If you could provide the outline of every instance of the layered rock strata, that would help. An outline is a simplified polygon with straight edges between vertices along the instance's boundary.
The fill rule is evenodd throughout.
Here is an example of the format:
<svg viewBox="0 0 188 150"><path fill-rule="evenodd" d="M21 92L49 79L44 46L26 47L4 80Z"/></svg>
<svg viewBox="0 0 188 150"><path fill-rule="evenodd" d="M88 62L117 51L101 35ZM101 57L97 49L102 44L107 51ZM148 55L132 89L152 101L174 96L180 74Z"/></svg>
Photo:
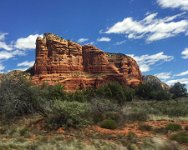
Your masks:
<svg viewBox="0 0 188 150"><path fill-rule="evenodd" d="M78 89L82 89L90 87L96 88L104 84L112 81L116 81L122 84L130 86L136 86L142 82L142 76L136 61L132 58L123 54L107 53L101 50L94 46L90 45L86 45L82 46L79 44L59 37L53 34L47 33L42 38L38 37L36 41L36 58L35 63L33 69L33 75L32 79L36 84L40 84L46 82L49 84L55 84L59 83L64 85L65 89L68 91L73 91Z"/></svg>

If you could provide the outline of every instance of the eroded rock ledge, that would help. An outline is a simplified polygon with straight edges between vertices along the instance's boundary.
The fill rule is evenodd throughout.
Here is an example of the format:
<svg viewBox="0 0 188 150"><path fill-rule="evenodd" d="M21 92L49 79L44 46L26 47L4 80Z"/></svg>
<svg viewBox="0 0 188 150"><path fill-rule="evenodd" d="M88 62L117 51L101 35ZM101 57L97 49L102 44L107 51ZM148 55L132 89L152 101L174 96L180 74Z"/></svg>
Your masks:
<svg viewBox="0 0 188 150"><path fill-rule="evenodd" d="M33 69L33 75L32 80L37 84L44 82L51 84L62 83L67 91L72 91L89 87L93 87L96 88L108 82L113 81L117 81L122 84L132 86L136 86L142 82L142 76L136 61L132 58L123 54L107 53L103 51L92 45L86 45L82 46L79 44L59 37L55 35L50 33L46 33L42 38L38 37L36 41L36 58L35 63Z"/></svg>

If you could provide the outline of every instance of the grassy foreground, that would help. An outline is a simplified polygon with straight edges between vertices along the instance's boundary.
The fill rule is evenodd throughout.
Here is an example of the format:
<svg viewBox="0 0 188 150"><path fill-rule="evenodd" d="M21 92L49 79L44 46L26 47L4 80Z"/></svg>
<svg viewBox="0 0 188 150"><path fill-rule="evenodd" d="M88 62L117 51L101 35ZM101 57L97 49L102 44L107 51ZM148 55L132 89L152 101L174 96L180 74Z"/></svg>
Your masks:
<svg viewBox="0 0 188 150"><path fill-rule="evenodd" d="M57 150L188 150L188 100L185 98L177 101L135 101L126 103L122 108L125 120L123 122L117 129L105 129L100 127L100 124L92 124L88 126L77 129L75 128L68 128L60 127L54 130L48 130L45 126L46 123L41 115L35 114L28 116L17 118L13 121L0 122L0 150L50 150L48 149Z"/></svg>

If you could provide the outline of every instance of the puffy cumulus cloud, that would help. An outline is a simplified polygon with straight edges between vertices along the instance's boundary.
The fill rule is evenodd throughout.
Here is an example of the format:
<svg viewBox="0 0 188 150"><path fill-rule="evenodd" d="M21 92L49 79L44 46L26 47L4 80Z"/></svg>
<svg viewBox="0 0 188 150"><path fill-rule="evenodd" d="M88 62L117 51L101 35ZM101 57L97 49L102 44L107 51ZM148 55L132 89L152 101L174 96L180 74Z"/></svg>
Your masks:
<svg viewBox="0 0 188 150"><path fill-rule="evenodd" d="M161 7L166 8L181 8L179 9L184 10L188 11L188 0L157 0L157 2Z"/></svg>
<svg viewBox="0 0 188 150"><path fill-rule="evenodd" d="M188 75L188 70L186 71L185 71L175 75L176 76L184 76Z"/></svg>
<svg viewBox="0 0 188 150"><path fill-rule="evenodd" d="M11 58L14 57L14 54L8 51L0 51L0 60L6 60Z"/></svg>
<svg viewBox="0 0 188 150"><path fill-rule="evenodd" d="M22 51L18 50L11 51L7 51L3 50L5 51L0 51L0 60L7 60L16 56L23 56L26 54Z"/></svg>
<svg viewBox="0 0 188 150"><path fill-rule="evenodd" d="M155 65L155 64L167 62L171 61L175 58L173 56L169 56L164 54L164 52L160 52L152 55L145 54L147 55L136 56L133 54L127 54L132 57L136 60L140 67L141 72L147 72L151 70L151 66Z"/></svg>
<svg viewBox="0 0 188 150"><path fill-rule="evenodd" d="M83 43L88 41L90 39L86 38L80 38L80 40L79 38L77 42L79 43Z"/></svg>
<svg viewBox="0 0 188 150"><path fill-rule="evenodd" d="M110 42L112 40L108 37L100 37L102 38L98 38L97 41L100 42Z"/></svg>
<svg viewBox="0 0 188 150"><path fill-rule="evenodd" d="M13 50L12 45L7 44L5 41L5 36L9 34L7 33L0 33L0 49L8 50L12 50L12 48Z"/></svg>
<svg viewBox="0 0 188 150"><path fill-rule="evenodd" d="M171 78L172 76L172 74L168 72L164 72L160 73L153 75L155 76L162 80L166 80Z"/></svg>
<svg viewBox="0 0 188 150"><path fill-rule="evenodd" d="M178 82L182 83L183 84L188 84L188 78L182 78L178 79L169 80L166 82L168 85L172 85Z"/></svg>
<svg viewBox="0 0 188 150"><path fill-rule="evenodd" d="M139 39L143 38L146 39L147 42L151 42L176 36L177 35L181 33L183 33L186 35L187 35L188 25L188 20L180 18L186 13L183 13L172 16L165 17L161 19L158 19L157 17L158 13L153 13L151 14L147 14L147 16L143 19L138 21L133 19L132 17L125 18L125 19L121 21L116 23L111 27L107 29L106 34L124 34L130 39Z"/></svg>
<svg viewBox="0 0 188 150"><path fill-rule="evenodd" d="M38 37L42 37L42 35L36 34L31 35L33 34L30 35L26 37L22 37L17 39L14 45L15 48L23 50L34 49L35 49L35 44L37 36Z"/></svg>
<svg viewBox="0 0 188 150"><path fill-rule="evenodd" d="M184 59L188 59L188 48L187 48L183 51L182 51L181 55L182 53L182 58Z"/></svg>
<svg viewBox="0 0 188 150"><path fill-rule="evenodd" d="M20 63L19 64L18 62L17 67L24 67L28 68L33 66L34 65L34 61L25 61Z"/></svg>

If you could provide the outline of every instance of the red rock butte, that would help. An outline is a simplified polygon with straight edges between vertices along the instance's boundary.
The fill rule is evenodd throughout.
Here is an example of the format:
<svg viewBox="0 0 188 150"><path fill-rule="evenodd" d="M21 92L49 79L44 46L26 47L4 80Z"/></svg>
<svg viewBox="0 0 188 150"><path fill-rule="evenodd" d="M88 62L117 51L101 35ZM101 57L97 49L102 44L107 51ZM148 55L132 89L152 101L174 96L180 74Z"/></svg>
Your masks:
<svg viewBox="0 0 188 150"><path fill-rule="evenodd" d="M134 87L142 82L142 76L139 68L136 61L132 58L123 54L107 53L103 51L92 45L86 45L82 46L79 44L59 37L53 34L49 33L45 33L43 37L44 38L38 37L36 41L36 58L35 63L33 69L33 74L32 79L34 83L39 84L45 82L52 85L57 84L62 84L67 91L74 91L74 90L87 88L89 87L96 88L107 83L112 81L116 81L124 85L132 86Z"/></svg>

